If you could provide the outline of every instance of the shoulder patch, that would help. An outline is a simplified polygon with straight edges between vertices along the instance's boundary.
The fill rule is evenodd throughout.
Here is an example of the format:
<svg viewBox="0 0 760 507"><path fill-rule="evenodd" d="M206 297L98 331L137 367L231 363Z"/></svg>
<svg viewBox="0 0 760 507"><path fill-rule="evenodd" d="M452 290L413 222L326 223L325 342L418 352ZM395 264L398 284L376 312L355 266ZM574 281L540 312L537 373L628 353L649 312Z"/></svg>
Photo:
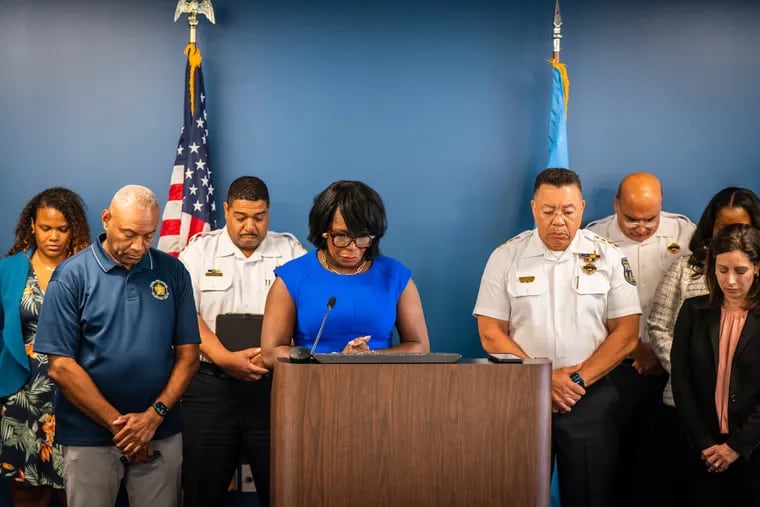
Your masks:
<svg viewBox="0 0 760 507"><path fill-rule="evenodd" d="M631 285L636 286L637 284L631 268L629 263L626 257L622 257L621 262L622 266L624 270L624 276L626 281Z"/></svg>

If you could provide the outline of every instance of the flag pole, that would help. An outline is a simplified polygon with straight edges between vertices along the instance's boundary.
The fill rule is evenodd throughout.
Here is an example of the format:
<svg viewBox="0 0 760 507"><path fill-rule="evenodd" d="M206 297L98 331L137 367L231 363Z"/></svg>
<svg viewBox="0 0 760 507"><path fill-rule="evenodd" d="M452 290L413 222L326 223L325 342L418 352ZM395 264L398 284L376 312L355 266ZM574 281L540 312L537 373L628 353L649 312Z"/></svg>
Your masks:
<svg viewBox="0 0 760 507"><path fill-rule="evenodd" d="M188 22L190 33L189 38L189 42L192 46L196 44L196 34L198 23L198 14L202 14L213 24L215 24L215 19L213 7L210 0L194 1L179 0L176 7L174 17L174 23L184 14L188 14Z"/></svg>
<svg viewBox="0 0 760 507"><path fill-rule="evenodd" d="M555 0L555 6L553 24L553 58L558 64L560 60L561 41L562 37L561 32L562 20L560 11L559 0Z"/></svg>

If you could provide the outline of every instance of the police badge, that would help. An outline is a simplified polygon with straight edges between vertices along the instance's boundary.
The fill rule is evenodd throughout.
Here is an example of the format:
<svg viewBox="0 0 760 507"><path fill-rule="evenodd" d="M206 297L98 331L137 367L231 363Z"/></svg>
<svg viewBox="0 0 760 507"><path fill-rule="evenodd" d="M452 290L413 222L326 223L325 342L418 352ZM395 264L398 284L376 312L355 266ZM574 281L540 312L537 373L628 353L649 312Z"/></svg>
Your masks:
<svg viewBox="0 0 760 507"><path fill-rule="evenodd" d="M154 280L150 285L153 297L160 300L164 300L168 298L169 294L169 290L168 285L164 282L160 280Z"/></svg>
<svg viewBox="0 0 760 507"><path fill-rule="evenodd" d="M621 258L621 263L624 270L624 276L626 281L631 285L636 286L636 281L629 263L626 257Z"/></svg>

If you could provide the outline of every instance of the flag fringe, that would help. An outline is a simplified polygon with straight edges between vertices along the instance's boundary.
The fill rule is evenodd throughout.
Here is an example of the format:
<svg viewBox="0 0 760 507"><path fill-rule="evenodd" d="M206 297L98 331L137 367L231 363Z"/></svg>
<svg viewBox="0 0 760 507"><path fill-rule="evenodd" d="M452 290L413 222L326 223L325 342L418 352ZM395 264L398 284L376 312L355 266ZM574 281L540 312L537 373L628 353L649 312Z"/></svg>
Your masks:
<svg viewBox="0 0 760 507"><path fill-rule="evenodd" d="M194 94L195 86L195 70L202 64L202 56L200 51L195 44L188 44L183 52L188 58L190 68L188 80L189 82L189 89L190 107L191 115L195 114L194 104L195 92Z"/></svg>
<svg viewBox="0 0 760 507"><path fill-rule="evenodd" d="M559 71L562 80L563 94L565 113L567 113L569 100L569 79L566 66L565 64L561 63L556 59L553 58L548 61L553 67Z"/></svg>

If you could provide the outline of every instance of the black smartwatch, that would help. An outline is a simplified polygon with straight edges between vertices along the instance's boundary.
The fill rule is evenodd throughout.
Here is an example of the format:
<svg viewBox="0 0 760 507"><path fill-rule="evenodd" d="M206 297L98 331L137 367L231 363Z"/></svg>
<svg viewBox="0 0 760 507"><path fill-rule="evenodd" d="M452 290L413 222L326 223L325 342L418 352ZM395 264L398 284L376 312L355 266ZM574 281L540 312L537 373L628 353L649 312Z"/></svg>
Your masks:
<svg viewBox="0 0 760 507"><path fill-rule="evenodd" d="M163 403L160 401L156 401L152 406L156 413L162 417L166 417L169 411L168 407Z"/></svg>
<svg viewBox="0 0 760 507"><path fill-rule="evenodd" d="M571 374L570 373L570 377L571 381L584 388L585 390L585 383L579 372L578 373L577 371Z"/></svg>

